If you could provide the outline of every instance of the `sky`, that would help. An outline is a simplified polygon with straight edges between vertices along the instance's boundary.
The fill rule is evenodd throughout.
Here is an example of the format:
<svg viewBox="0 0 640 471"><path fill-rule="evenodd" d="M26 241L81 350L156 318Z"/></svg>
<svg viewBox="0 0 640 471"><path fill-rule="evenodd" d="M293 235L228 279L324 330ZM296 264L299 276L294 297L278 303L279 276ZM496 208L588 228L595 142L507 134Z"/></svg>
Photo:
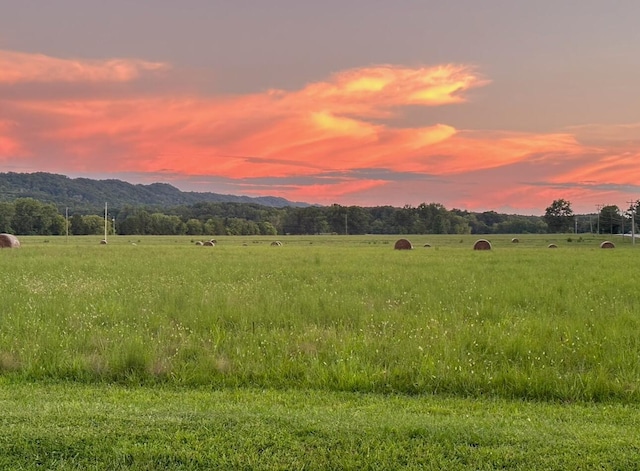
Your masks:
<svg viewBox="0 0 640 471"><path fill-rule="evenodd" d="M320 0L137 0L56 0L0 0L0 172L47 172L99 179L115 178L135 183L167 182L182 190L253 196L278 196L293 201L324 205L397 206L439 203L450 209L541 215L554 199L567 199L576 213L596 212L597 205L616 205L625 209L640 196L640 2L636 0Z"/></svg>

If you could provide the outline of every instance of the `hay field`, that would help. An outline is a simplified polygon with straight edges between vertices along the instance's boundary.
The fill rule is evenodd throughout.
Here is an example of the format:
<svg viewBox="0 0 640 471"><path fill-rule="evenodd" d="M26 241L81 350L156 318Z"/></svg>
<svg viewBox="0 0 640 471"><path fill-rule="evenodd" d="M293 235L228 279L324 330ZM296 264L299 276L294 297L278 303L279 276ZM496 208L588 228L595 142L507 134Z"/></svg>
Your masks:
<svg viewBox="0 0 640 471"><path fill-rule="evenodd" d="M283 246L270 246L274 238L217 237L216 247L196 246L192 237L110 237L108 245L100 245L97 237L21 237L22 248L0 250L3 314L0 320L0 375L17 380L69 380L88 384L110 382L125 384L300 389L548 400L610 400L638 403L640 302L637 281L640 269L635 261L639 248L618 239L614 251L598 248L603 238L566 236L519 236L519 244L511 243L512 236L490 237L492 251L473 251L474 236L410 236L414 250L396 251L393 236L278 237ZM559 249L546 249L553 242Z"/></svg>

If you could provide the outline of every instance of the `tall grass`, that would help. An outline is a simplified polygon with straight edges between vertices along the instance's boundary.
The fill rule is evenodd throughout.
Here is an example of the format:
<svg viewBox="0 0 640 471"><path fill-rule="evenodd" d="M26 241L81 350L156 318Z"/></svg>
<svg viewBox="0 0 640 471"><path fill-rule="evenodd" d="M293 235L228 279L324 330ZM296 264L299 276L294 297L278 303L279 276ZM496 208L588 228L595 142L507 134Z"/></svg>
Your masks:
<svg viewBox="0 0 640 471"><path fill-rule="evenodd" d="M394 251L391 237L341 237L284 239L284 247L270 247L268 239L223 238L216 247L195 247L188 238L145 238L132 241L117 238L106 247L79 239L26 240L20 250L0 250L2 301L0 320L0 373L18 378L181 385L244 386L471 396L492 396L549 400L607 400L639 401L640 345L638 338L640 299L636 284L640 272L630 243L613 250L598 249L595 241L569 242L558 238L560 250L545 249L550 237L531 237L513 245L506 238L494 242L494 251L474 252L470 236L423 237L412 251ZM423 240L434 245L423 249Z"/></svg>

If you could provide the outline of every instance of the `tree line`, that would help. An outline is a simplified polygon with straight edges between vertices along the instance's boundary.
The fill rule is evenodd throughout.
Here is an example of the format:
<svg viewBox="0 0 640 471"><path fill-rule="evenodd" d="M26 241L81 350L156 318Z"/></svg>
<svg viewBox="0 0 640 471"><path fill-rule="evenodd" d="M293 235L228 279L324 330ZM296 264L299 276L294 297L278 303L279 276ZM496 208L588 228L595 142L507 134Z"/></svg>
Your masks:
<svg viewBox="0 0 640 471"><path fill-rule="evenodd" d="M568 200L555 200L546 210L544 216L528 216L498 213L494 211L477 212L455 209L449 210L439 203L423 203L415 207L408 205L400 208L389 206L366 207L334 205L330 206L288 207L279 208L250 203L206 202L171 207L160 211L157 207L133 206L126 205L119 208L110 208L106 220L106 229L110 234L133 235L181 235L204 236L212 235L343 234L492 234L505 233L512 234L562 232L585 232L616 233L631 229L631 210L636 215L640 205L636 203L626 213L615 206L603 206L598 214L575 215ZM63 208L31 198L19 198L11 202L0 202L0 231L20 235L65 235L99 235L105 232L105 214L88 214L74 213L72 208Z"/></svg>
<svg viewBox="0 0 640 471"><path fill-rule="evenodd" d="M559 233L565 232L609 234L618 234L632 231L632 225L637 224L640 208L640 200L631 203L627 209L623 210L616 205L600 205L598 213L578 215L573 212L570 201L563 199L556 199L546 209L543 218L547 224L549 232Z"/></svg>

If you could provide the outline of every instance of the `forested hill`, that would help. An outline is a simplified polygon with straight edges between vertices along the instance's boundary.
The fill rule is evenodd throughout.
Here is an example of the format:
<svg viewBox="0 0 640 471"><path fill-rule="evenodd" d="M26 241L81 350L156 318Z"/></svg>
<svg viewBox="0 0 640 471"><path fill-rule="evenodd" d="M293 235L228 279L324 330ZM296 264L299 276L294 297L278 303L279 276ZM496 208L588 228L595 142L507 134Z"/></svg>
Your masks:
<svg viewBox="0 0 640 471"><path fill-rule="evenodd" d="M10 202L16 199L30 197L46 203L52 203L59 207L72 207L75 211L98 212L106 202L113 208L125 206L165 207L192 204L204 202L218 202L253 203L270 207L284 207L289 206L304 207L310 205L303 203L295 203L279 197L254 197L228 195L206 192L184 192L167 183L155 183L147 185L128 183L117 179L97 180L85 178L72 178L62 175L41 172L35 173L10 173L0 173L0 201Z"/></svg>

